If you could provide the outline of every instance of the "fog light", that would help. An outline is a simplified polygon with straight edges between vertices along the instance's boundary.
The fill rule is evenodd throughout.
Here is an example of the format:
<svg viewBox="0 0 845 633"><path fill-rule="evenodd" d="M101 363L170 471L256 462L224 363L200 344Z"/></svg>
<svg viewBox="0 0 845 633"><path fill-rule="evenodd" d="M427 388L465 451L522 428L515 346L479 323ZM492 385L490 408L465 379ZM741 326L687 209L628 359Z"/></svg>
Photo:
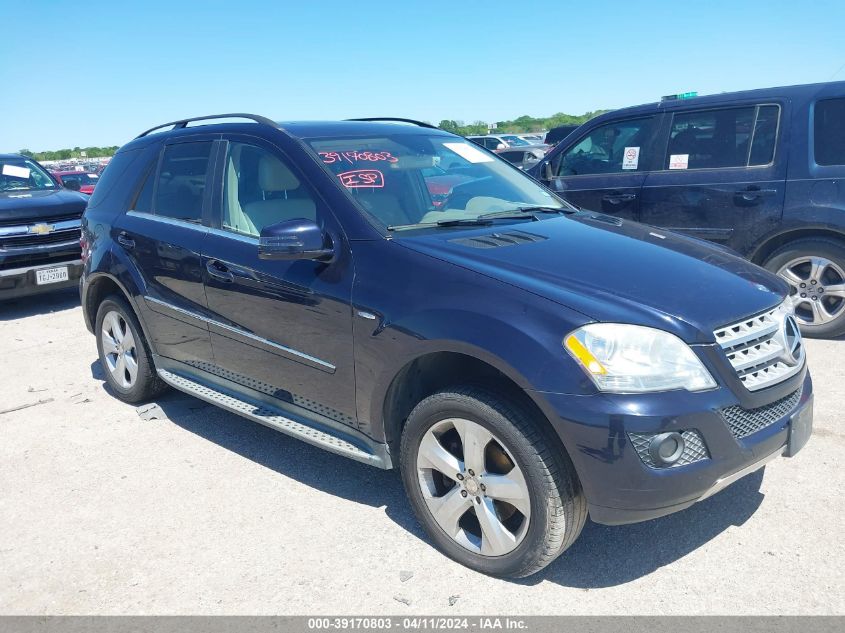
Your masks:
<svg viewBox="0 0 845 633"><path fill-rule="evenodd" d="M685 447L685 442L681 434L676 432L669 432L656 435L650 440L648 450L650 455L657 464L668 465L675 463L683 454Z"/></svg>

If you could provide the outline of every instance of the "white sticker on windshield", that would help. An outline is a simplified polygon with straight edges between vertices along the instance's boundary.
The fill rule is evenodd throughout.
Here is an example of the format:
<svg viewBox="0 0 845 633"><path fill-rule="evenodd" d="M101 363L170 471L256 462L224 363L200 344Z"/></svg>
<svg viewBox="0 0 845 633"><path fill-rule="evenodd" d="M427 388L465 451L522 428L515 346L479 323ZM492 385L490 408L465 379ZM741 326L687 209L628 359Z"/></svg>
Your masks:
<svg viewBox="0 0 845 633"><path fill-rule="evenodd" d="M99 175L91 173L88 174L89 178L95 179L99 178Z"/></svg>
<svg viewBox="0 0 845 633"><path fill-rule="evenodd" d="M625 147L623 155L622 170L636 170L638 167L638 162L640 150L640 147Z"/></svg>
<svg viewBox="0 0 845 633"><path fill-rule="evenodd" d="M669 170L682 169L687 169L689 156L688 154L678 154L676 155L670 155Z"/></svg>
<svg viewBox="0 0 845 633"><path fill-rule="evenodd" d="M471 163L476 163L493 162L494 159L480 150L467 143L455 142L448 143L442 145Z"/></svg>
<svg viewBox="0 0 845 633"><path fill-rule="evenodd" d="M4 164L2 168L2 175L10 176L19 178L28 179L30 176L30 169L9 164Z"/></svg>

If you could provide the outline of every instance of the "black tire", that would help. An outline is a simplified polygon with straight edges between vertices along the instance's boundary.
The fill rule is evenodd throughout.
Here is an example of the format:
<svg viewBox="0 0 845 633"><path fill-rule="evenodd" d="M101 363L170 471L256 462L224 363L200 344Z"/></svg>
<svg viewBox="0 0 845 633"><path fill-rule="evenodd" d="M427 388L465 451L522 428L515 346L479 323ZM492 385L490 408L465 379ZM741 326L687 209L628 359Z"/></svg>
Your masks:
<svg viewBox="0 0 845 633"><path fill-rule="evenodd" d="M137 403L149 400L163 393L168 387L157 375L148 344L134 312L125 299L117 295L110 295L104 299L98 308L95 324L95 332L99 357L106 381L111 389L118 398L128 403ZM137 374L133 384L128 388L118 383L113 376L106 360L103 339L103 321L110 312L117 312L130 330L136 344L134 357L137 363Z"/></svg>
<svg viewBox="0 0 845 633"><path fill-rule="evenodd" d="M845 271L845 244L832 239L816 238L807 238L788 243L774 252L764 263L765 268L776 274L788 263L804 257L816 256L825 258L837 266L841 271ZM837 316L831 321L814 325L804 322L800 318L803 312L803 306L797 306L797 313L802 334L807 337L820 338L832 338L845 334L845 298L841 301L829 298L824 299L827 305L835 306ZM836 276L831 269L829 275Z"/></svg>
<svg viewBox="0 0 845 633"><path fill-rule="evenodd" d="M538 571L553 561L575 541L582 529L587 517L587 507L580 483L568 455L554 438L522 408L485 389L474 387L456 387L436 393L422 400L412 411L403 430L400 452L400 469L406 492L418 519L438 549L461 564L483 573L501 577L525 577ZM441 528L429 509L422 491L417 465L418 450L428 430L435 425L451 418L459 418L474 422L493 434L496 440L505 447L524 476L530 500L530 520L521 542L510 552L500 556L485 556L467 549Z"/></svg>

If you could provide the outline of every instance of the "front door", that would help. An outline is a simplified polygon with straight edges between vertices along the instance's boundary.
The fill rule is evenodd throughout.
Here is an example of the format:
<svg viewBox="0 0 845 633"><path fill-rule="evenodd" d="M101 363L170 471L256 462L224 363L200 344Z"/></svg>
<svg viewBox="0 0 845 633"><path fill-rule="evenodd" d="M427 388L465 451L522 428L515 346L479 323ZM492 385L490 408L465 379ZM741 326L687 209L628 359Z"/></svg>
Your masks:
<svg viewBox="0 0 845 633"><path fill-rule="evenodd" d="M351 306L353 272L351 254L339 225L321 198L314 193L298 169L275 147L251 137L230 136L217 180L222 185L203 258L207 300L212 320L209 324L216 365L225 377L355 428L356 422ZM260 260L258 256L258 237L263 226L299 218L315 220L331 237L337 254L333 262Z"/></svg>
<svg viewBox="0 0 845 633"><path fill-rule="evenodd" d="M143 186L128 212L119 216L113 227L113 239L139 274L143 276L143 298L139 303L156 350L162 356L185 362L208 362L212 357L210 338L205 318L206 306L201 256L207 237L208 230L203 221L210 199L207 185L216 143L205 134L195 137L184 137L166 144L155 164L151 165Z"/></svg>
<svg viewBox="0 0 845 633"><path fill-rule="evenodd" d="M657 115L609 122L588 130L572 143L555 151L549 158L550 168L543 180L545 184L563 196L566 200L583 209L601 212L627 219L637 220L639 215L640 193L651 158L658 118Z"/></svg>
<svg viewBox="0 0 845 633"><path fill-rule="evenodd" d="M786 175L785 151L786 141L779 132L779 122L783 117L781 104L751 104L735 107L674 113L662 166L649 174L642 189L641 218L642 222L728 245L746 256L750 247L779 224L783 209Z"/></svg>

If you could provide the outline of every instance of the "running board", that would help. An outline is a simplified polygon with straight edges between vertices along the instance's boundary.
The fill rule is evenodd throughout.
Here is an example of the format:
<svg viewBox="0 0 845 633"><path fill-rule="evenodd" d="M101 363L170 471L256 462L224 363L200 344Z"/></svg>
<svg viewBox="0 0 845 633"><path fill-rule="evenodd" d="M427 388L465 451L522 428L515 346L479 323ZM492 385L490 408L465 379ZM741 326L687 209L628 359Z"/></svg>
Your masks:
<svg viewBox="0 0 845 633"><path fill-rule="evenodd" d="M293 419L280 409L261 402L250 402L242 397L234 396L193 380L159 368L157 372L160 378L170 386L231 412L323 449L348 458L384 469L390 469L390 460L381 455L375 454L343 438Z"/></svg>

